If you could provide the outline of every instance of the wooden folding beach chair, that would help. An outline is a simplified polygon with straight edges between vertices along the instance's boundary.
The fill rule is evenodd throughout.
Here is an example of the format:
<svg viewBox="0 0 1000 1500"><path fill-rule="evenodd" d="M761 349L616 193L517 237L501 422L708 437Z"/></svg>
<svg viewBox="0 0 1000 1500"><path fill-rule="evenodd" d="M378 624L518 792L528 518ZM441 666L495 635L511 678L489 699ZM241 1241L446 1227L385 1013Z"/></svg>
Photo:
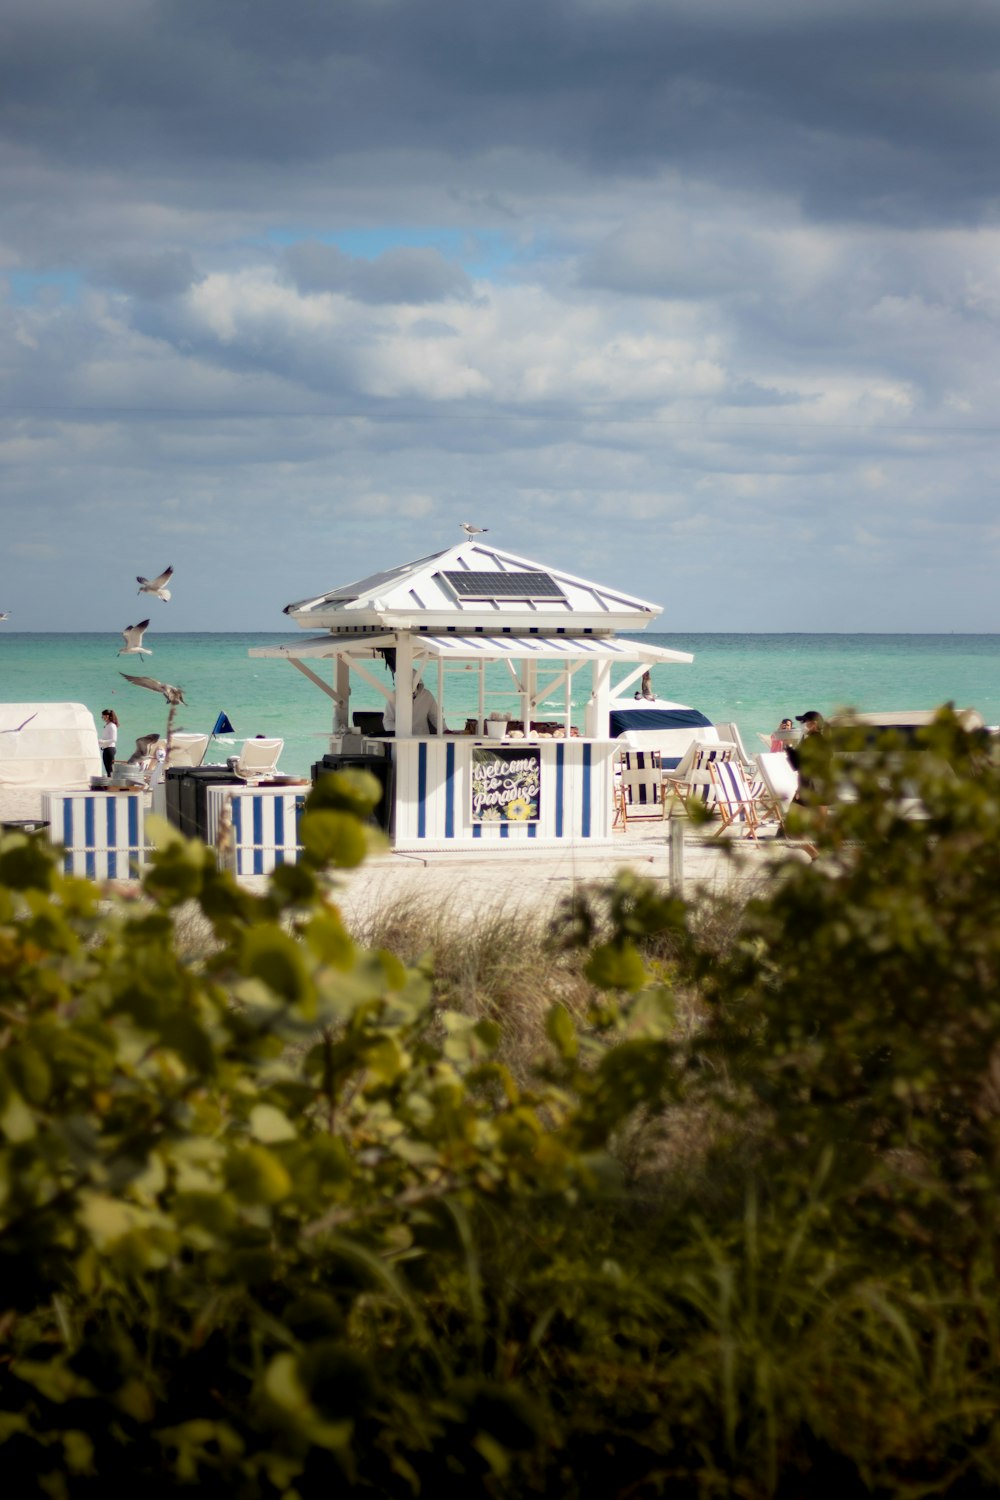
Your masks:
<svg viewBox="0 0 1000 1500"><path fill-rule="evenodd" d="M731 742L706 742L698 740L693 743L676 768L663 773L664 796L680 800L686 812L693 802L699 802L710 810L715 808L716 790L711 771L713 765L730 762L737 756L737 747Z"/></svg>
<svg viewBox="0 0 1000 1500"><path fill-rule="evenodd" d="M763 824L775 820L771 805L765 793L762 780L758 777L752 780L748 777L741 761L735 758L725 760L717 760L710 764L709 770L714 792L714 806L720 817L720 826L713 836L717 837L735 827L756 843L758 830Z"/></svg>
<svg viewBox="0 0 1000 1500"><path fill-rule="evenodd" d="M653 819L662 820L665 816L665 802L663 794L663 776L659 751L622 749L616 753L615 788L615 825L620 824L626 830L630 822Z"/></svg>

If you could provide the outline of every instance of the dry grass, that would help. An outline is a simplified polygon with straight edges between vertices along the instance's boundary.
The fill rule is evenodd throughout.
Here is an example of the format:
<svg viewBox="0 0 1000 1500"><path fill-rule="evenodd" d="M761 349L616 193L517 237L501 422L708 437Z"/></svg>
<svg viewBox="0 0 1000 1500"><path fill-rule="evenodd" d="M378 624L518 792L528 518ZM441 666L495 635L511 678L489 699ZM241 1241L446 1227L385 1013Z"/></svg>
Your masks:
<svg viewBox="0 0 1000 1500"><path fill-rule="evenodd" d="M365 947L387 949L408 965L422 965L430 976L436 1004L466 1015L493 1020L501 1030L500 1056L517 1078L530 1076L532 1061L545 1046L544 1018L551 1005L559 1000L582 1024L597 993L583 975L586 954L565 949L556 941L549 921L502 905L477 911L471 923L458 895L452 902L432 901L413 894L354 918L350 924L353 937Z"/></svg>

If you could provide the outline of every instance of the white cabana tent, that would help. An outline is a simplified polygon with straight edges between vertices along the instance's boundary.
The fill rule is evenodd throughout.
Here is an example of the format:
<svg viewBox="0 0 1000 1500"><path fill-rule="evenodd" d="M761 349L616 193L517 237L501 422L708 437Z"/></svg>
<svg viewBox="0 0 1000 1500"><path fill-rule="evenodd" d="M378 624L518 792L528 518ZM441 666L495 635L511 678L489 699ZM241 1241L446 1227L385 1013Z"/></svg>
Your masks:
<svg viewBox="0 0 1000 1500"><path fill-rule="evenodd" d="M83 704L59 702L0 703L0 788L89 788L91 777L101 774L102 764L93 714Z"/></svg>
<svg viewBox="0 0 1000 1500"><path fill-rule="evenodd" d="M486 839L558 842L573 837L596 839L610 836L612 742L608 736L612 667L617 663L634 668L616 688L617 696L654 663L690 663L690 654L620 638L619 631L641 632L662 613L658 606L471 540L434 555L285 608L302 629L326 631L303 641L251 649L251 656L288 660L332 700L332 749L351 731L351 678L359 678L395 708L395 739L368 742L370 753L392 755L395 773L394 841L397 847L462 844ZM505 697L517 696L525 740L479 755L488 707L487 666L501 662L510 674ZM442 726L448 710L448 676L455 672L478 674L477 735L445 735ZM437 734L422 739L413 735L411 688L421 676L442 709ZM561 696L564 738L532 741L530 729L542 704ZM582 673L589 693L583 737L570 737L571 690ZM484 787L490 765L505 783L506 802L483 800L502 792ZM379 658L393 662L395 669L392 687L374 669Z"/></svg>

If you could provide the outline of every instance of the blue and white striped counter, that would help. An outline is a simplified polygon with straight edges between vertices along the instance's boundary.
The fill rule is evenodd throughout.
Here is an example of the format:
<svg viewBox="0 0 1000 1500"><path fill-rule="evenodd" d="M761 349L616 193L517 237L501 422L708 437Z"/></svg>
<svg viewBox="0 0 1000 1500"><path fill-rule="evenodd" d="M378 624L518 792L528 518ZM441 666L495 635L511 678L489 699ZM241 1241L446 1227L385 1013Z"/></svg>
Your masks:
<svg viewBox="0 0 1000 1500"><path fill-rule="evenodd" d="M393 846L399 850L521 847L561 847L574 842L610 842L613 806L612 789L614 742L579 738L526 740L497 742L462 736L435 737L389 741L395 760ZM476 822L472 812L472 753L473 749L537 750L541 757L538 820L522 821L504 817Z"/></svg>
<svg viewBox="0 0 1000 1500"><path fill-rule="evenodd" d="M43 794L43 817L48 820L50 841L65 848L64 872L98 880L136 877L146 862L145 810L150 798L144 790L88 791L53 791Z"/></svg>
<svg viewBox="0 0 1000 1500"><path fill-rule="evenodd" d="M207 824L210 830L218 829L227 802L231 802L232 834L235 857L234 873L238 876L268 874L279 865L296 862L299 850L298 835L298 818L310 788L306 785L300 787L234 786L209 786L206 796ZM227 850L218 849L220 863L226 862Z"/></svg>

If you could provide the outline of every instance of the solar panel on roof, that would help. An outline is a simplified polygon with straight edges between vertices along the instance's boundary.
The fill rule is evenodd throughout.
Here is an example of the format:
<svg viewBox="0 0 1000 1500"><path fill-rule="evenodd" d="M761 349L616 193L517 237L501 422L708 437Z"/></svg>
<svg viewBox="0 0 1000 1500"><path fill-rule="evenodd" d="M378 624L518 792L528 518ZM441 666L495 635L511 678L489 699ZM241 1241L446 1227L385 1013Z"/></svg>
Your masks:
<svg viewBox="0 0 1000 1500"><path fill-rule="evenodd" d="M516 600L523 601L556 600L565 602L565 596L556 581L548 573L528 571L507 572L481 571L446 571L441 574L461 600Z"/></svg>

